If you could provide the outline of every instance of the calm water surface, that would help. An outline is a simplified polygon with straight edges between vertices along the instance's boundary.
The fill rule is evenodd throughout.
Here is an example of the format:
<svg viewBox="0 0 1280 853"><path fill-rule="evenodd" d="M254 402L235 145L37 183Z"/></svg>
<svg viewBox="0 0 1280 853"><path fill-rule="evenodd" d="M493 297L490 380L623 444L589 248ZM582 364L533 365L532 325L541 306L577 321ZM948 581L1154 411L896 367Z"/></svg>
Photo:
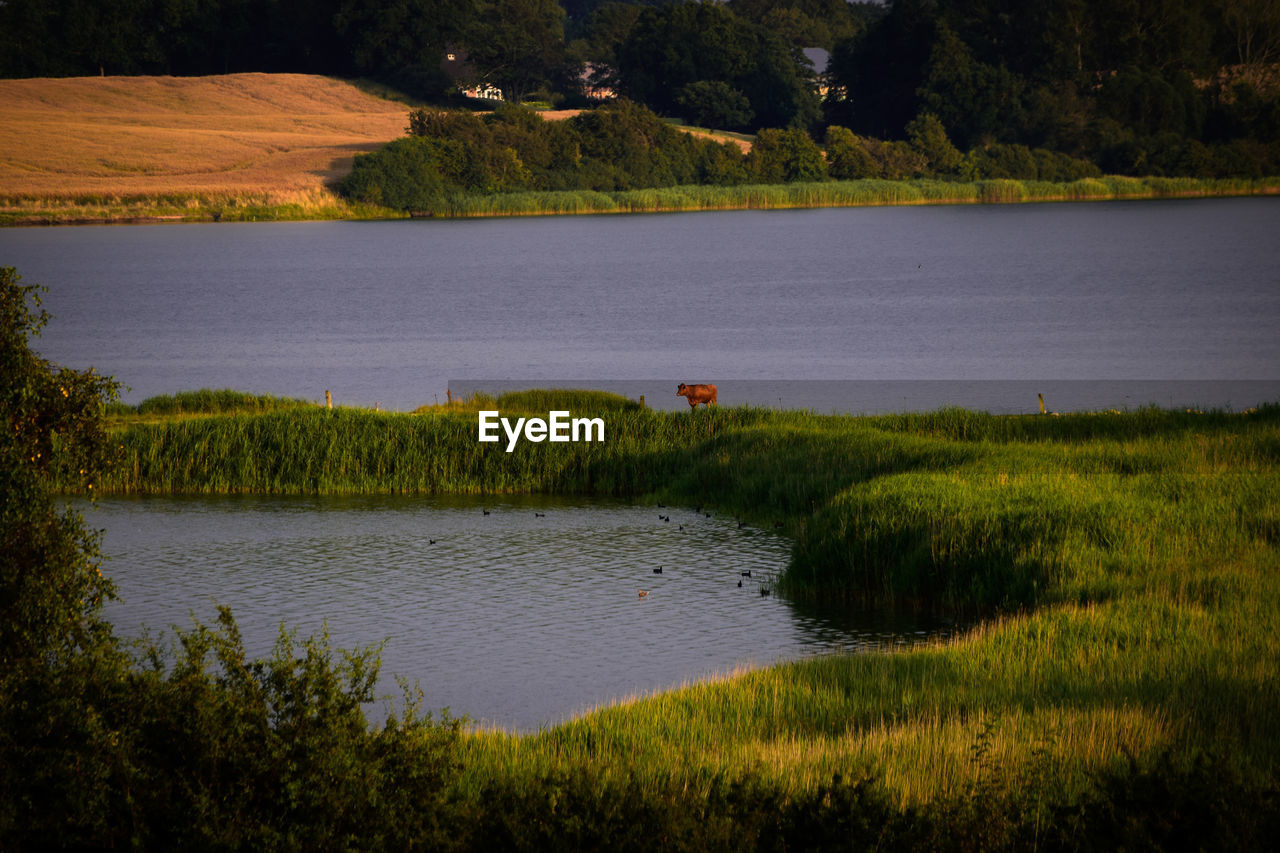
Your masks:
<svg viewBox="0 0 1280 853"><path fill-rule="evenodd" d="M772 532L740 527L730 518L706 517L689 509L532 499L342 498L107 498L84 508L91 526L105 528L106 571L116 580L123 600L109 605L106 613L125 635L191 624L191 614L211 624L217 602L232 606L251 652L269 653L282 621L308 635L327 624L334 646L347 648L387 640L380 693L399 696L393 675L420 682L428 708L450 707L454 714L511 728L533 729L593 706L753 665L818 653L907 643L948 633L951 624L908 615L827 613L759 594L788 561L789 545Z"/></svg>
<svg viewBox="0 0 1280 853"><path fill-rule="evenodd" d="M284 395L404 410L442 399L454 377L500 381L631 380L655 403L672 397L676 382L723 381L722 401L827 408L827 399L796 399L796 388L873 380L963 384L999 379L1029 405L1041 383L1199 382L1213 390L1224 380L1280 380L1280 199L891 208L426 222L233 224L0 230L0 261L50 289L45 305L56 316L36 346L48 358L78 368L93 366L130 386L125 401L208 386ZM213 617L213 599L233 606L255 651L268 651L281 620L309 632L326 621L339 647L388 639L384 671L421 681L429 704L509 726L535 727L594 704L732 668L930 630L807 612L758 589L787 562L787 544L770 534L674 510L668 524L651 508L504 503L487 516L466 501L105 500L92 510L125 599L110 615L127 631ZM735 399L734 383L773 383L763 398ZM1165 402L1161 393L1087 402L1107 406ZM966 392L948 390L943 403L986 405ZM1237 408L1258 402L1224 391Z"/></svg>
<svg viewBox="0 0 1280 853"><path fill-rule="evenodd" d="M266 223L0 230L0 262L51 288L45 306L57 317L38 344L49 358L78 368L90 364L130 385L126 400L199 387L227 387L321 400L329 388L338 402L407 410L442 398L451 378L510 380L655 380L649 400L670 398L676 382L747 380L1280 380L1280 198L568 217L470 221Z"/></svg>

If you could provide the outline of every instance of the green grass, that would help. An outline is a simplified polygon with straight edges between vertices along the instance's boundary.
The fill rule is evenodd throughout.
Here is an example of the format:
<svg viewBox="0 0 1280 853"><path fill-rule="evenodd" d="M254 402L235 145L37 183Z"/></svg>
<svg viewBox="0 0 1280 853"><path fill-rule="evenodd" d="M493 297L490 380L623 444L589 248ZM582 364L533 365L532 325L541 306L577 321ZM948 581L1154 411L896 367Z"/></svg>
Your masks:
<svg viewBox="0 0 1280 853"><path fill-rule="evenodd" d="M624 213L746 209L771 209L930 204L1005 203L1269 194L1280 191L1280 180L1165 178L1130 178L1113 176L1062 183L1010 180L986 180L968 183L923 179L900 181L872 179L774 185L690 186L610 192L585 191L523 192L454 198L447 209L434 212L438 216L459 218L577 213Z"/></svg>
<svg viewBox="0 0 1280 853"><path fill-rule="evenodd" d="M1257 195L1280 193L1280 178L1249 179L1135 178L1109 176L1064 183L1011 180L986 180L968 183L924 178L900 181L870 179L774 185L690 186L624 191L534 191L454 197L445 209L432 211L433 217L450 218L759 209L1099 200ZM351 202L325 195L284 202L265 193L177 193L165 195L126 196L91 194L64 200L17 197L0 197L0 225L149 221L272 221L406 218L405 213L373 205Z"/></svg>
<svg viewBox="0 0 1280 853"><path fill-rule="evenodd" d="M539 412L558 406L607 418L605 444L521 445L511 454L475 441L475 410L438 407L415 415L311 408L148 423L114 422L123 462L102 484L103 491L262 492L570 492L709 506L770 528L780 522L795 544L782 585L789 594L903 607L944 607L978 619L976 628L949 642L915 650L826 657L739 673L609 707L532 735L477 731L467 737L456 797L481 812L500 787L507 814L540 815L552 796L616 794L724 815L743 784L781 810L852 794L831 781L868 778L897 820L937 830L961 846L1024 844L1051 837L1068 847L1086 814L1092 820L1145 791L1135 814L1206 800L1200 784L1249 809L1233 831L1252 832L1276 816L1275 779L1280 753L1280 405L1240 414L1156 410L1060 416L993 416L959 409L859 418L736 407L665 414L591 392L525 392L491 401L501 408Z"/></svg>
<svg viewBox="0 0 1280 853"><path fill-rule="evenodd" d="M202 389L169 395L158 395L147 398L136 405L114 402L108 406L107 413L118 420L134 415L149 418L177 415L253 413L311 407L318 405L314 401L248 393L227 389Z"/></svg>
<svg viewBox="0 0 1280 853"><path fill-rule="evenodd" d="M131 194L125 193L82 193L68 197L9 194L0 194L0 227L11 226L153 222L227 222L359 220L407 218L407 214L386 208L343 199L326 190L286 192L226 191Z"/></svg>

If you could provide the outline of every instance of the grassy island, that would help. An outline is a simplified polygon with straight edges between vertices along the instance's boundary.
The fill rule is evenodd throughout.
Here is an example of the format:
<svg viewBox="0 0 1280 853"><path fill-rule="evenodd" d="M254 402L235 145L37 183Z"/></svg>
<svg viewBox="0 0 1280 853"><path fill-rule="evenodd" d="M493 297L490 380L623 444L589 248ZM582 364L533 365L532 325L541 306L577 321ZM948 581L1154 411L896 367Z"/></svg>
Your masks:
<svg viewBox="0 0 1280 853"><path fill-rule="evenodd" d="M605 444L522 444L511 453L474 441L476 401L404 414L251 402L241 412L153 415L118 410L108 425L121 459L97 484L107 493L206 492L317 493L554 492L709 505L767 527L780 523L794 541L785 594L875 602L892 607L942 607L980 617L978 627L952 641L914 650L827 657L750 671L605 708L533 735L477 730L461 735L447 821L462 846L778 849L812 845L951 848L1116 846L1264 846L1280 819L1276 773L1280 747L1280 406L1239 413L1145 410L1052 416L996 416L962 410L863 418L737 407L664 414L611 395L576 392L527 393L495 401L503 411L562 407L607 418Z"/></svg>

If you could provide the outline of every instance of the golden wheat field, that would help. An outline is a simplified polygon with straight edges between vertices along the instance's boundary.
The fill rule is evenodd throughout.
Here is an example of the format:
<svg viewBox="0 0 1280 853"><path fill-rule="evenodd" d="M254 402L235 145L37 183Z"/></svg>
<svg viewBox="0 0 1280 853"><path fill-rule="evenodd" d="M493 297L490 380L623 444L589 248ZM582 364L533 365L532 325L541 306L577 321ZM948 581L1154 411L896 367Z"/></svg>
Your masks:
<svg viewBox="0 0 1280 853"><path fill-rule="evenodd" d="M349 171L354 154L370 151L406 132L408 106L366 93L348 82L312 75L247 73L212 77L107 77L0 80L0 197L56 200L87 196L199 195L253 193L283 199L326 194L325 183Z"/></svg>

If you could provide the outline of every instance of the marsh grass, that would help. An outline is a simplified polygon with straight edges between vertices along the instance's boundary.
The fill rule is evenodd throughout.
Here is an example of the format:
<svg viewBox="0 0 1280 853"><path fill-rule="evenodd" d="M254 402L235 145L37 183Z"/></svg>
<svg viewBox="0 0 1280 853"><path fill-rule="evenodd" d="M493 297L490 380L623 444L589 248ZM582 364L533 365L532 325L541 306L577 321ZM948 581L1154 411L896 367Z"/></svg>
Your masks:
<svg viewBox="0 0 1280 853"><path fill-rule="evenodd" d="M1062 183L1010 180L986 180L966 183L928 179L897 181L870 179L772 185L688 186L609 192L588 191L528 192L458 196L432 215L457 218L578 213L586 214L903 205L1036 202L1251 195L1280 193L1280 179L1245 180L1241 179L1145 178L1108 177Z"/></svg>
<svg viewBox="0 0 1280 853"><path fill-rule="evenodd" d="M157 419L169 416L253 413L311 407L317 407L317 402L296 398L285 398L271 395L255 394L228 389L201 389L168 395L158 395L147 398L136 405L114 402L108 405L106 413L119 422L137 416L142 418Z"/></svg>
<svg viewBox="0 0 1280 853"><path fill-rule="evenodd" d="M782 587L791 596L868 601L899 607L947 607L975 624L949 642L869 654L829 656L732 673L650 696L630 697L532 734L472 730L454 795L482 812L500 786L507 820L532 819L549 800L586 784L598 804L610 791L630 802L678 802L716 816L740 807L750 816L831 799L834 779L862 779L889 804L888 818L938 830L960 847L1056 837L1067 846L1080 843L1081 824L1129 809L1144 820L1200 802L1251 803L1232 830L1206 817L1209 837L1237 829L1248 837L1275 817L1274 779L1280 748L1280 405L1245 413L1166 411L997 417L960 409L867 418L741 408L658 413L609 395L568 390L466 401L538 413L561 405L608 420L605 444L522 445L510 454L475 442L475 411L435 408L418 415L300 409L115 426L123 463L102 486L120 492L538 491L612 495L713 508L770 528L779 522L795 544ZM736 807L726 787L764 799Z"/></svg>

